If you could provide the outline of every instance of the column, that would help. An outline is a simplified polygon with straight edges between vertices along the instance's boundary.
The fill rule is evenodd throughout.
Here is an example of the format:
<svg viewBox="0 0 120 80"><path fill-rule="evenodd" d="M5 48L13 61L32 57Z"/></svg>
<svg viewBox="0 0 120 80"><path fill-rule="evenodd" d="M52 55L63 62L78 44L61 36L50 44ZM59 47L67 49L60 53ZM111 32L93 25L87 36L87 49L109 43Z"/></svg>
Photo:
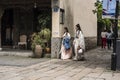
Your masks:
<svg viewBox="0 0 120 80"><path fill-rule="evenodd" d="M59 0L52 0L52 32L51 45L51 57L54 58L59 58L59 53L61 46L61 41L60 34L60 30L59 17L60 10L59 7Z"/></svg>

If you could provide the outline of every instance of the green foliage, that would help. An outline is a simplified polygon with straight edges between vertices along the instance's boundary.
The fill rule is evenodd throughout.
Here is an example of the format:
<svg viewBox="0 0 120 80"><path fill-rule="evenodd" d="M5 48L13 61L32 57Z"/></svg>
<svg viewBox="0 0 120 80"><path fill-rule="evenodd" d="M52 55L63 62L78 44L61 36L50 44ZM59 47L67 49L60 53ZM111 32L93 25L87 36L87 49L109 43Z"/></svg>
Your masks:
<svg viewBox="0 0 120 80"><path fill-rule="evenodd" d="M38 18L39 26L42 28L46 28L44 27L50 26L51 22L50 19L51 21L50 15L46 13L39 15Z"/></svg>
<svg viewBox="0 0 120 80"><path fill-rule="evenodd" d="M42 29L40 32L36 33L33 33L31 39L32 43L31 47L34 51L35 45L41 45L43 49L44 47L45 49L45 43L47 42L48 43L51 37L51 33L50 29L46 28Z"/></svg>
<svg viewBox="0 0 120 80"><path fill-rule="evenodd" d="M51 33L50 29L46 28L42 29L38 34L42 36L40 37L44 37L42 38L48 42L49 41L51 37Z"/></svg>
<svg viewBox="0 0 120 80"><path fill-rule="evenodd" d="M45 48L47 42L47 46L49 41L50 41L51 35L51 30L50 32L51 24L51 14L47 12L49 11L44 11L44 10L40 12L37 18L38 21L36 22L38 23L37 26L37 31L38 33L34 33L32 37L32 46L31 46L33 50L35 47L35 45L39 44L40 45L44 48ZM39 31L40 32L38 32L38 31Z"/></svg>
<svg viewBox="0 0 120 80"><path fill-rule="evenodd" d="M44 49L45 46L44 41L41 36L37 33L33 33L31 37L32 44L31 47L34 51L35 47L35 45L41 45Z"/></svg>
<svg viewBox="0 0 120 80"><path fill-rule="evenodd" d="M95 3L95 5L96 9L94 10L93 11L94 14L97 13L97 16L98 20L97 18L98 22L101 22L102 20L102 2L98 1Z"/></svg>
<svg viewBox="0 0 120 80"><path fill-rule="evenodd" d="M118 20L118 29L120 29L120 20Z"/></svg>

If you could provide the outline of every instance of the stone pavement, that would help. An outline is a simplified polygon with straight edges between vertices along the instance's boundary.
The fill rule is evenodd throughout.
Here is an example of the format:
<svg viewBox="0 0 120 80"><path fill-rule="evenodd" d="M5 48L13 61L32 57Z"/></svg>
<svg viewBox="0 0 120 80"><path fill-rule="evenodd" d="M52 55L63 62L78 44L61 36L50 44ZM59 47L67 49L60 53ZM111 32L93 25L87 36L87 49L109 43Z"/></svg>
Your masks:
<svg viewBox="0 0 120 80"><path fill-rule="evenodd" d="M0 80L120 80L120 75L119 71L111 71L110 68L111 55L112 51L108 50L103 50L99 48L95 48L97 49L94 49L85 53L85 57L88 59L85 61L78 61L66 60L54 59L44 58L40 59L30 58L21 57L11 56L0 56Z"/></svg>

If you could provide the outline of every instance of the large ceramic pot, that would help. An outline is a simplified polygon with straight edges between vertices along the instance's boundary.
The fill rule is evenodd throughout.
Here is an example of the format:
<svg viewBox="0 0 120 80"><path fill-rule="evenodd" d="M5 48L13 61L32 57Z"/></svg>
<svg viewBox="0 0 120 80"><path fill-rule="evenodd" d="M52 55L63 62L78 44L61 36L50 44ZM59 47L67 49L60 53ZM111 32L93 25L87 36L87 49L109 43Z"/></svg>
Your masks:
<svg viewBox="0 0 120 80"><path fill-rule="evenodd" d="M34 56L37 58L41 58L42 56L42 51L43 53L41 45L36 45L35 48L34 52Z"/></svg>

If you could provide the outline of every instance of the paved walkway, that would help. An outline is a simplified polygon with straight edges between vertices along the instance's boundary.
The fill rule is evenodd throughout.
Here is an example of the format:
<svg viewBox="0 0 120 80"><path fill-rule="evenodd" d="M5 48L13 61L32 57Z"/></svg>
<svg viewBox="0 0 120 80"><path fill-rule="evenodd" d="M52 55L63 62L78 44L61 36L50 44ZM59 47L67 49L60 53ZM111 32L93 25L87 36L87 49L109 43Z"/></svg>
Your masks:
<svg viewBox="0 0 120 80"><path fill-rule="evenodd" d="M98 48L93 50L92 50L85 53L85 55L87 59L86 61L75 61L69 60L51 59L46 59L48 58L41 59L27 58L12 56L0 56L0 80L120 80L120 75L119 71L116 71L114 72L110 70L110 63L111 59L110 58L112 51L104 50ZM20 65L17 65L18 64Z"/></svg>

